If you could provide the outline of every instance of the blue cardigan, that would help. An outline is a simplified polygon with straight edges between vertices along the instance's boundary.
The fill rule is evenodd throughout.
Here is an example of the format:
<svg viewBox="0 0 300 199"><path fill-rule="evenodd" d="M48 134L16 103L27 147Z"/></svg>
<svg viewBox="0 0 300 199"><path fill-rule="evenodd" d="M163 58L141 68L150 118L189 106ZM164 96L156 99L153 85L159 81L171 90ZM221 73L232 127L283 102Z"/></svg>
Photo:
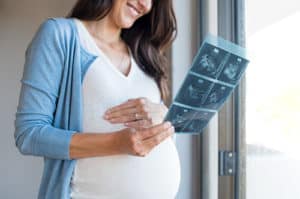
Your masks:
<svg viewBox="0 0 300 199"><path fill-rule="evenodd" d="M96 57L84 50L80 43L76 27L73 19L61 18L50 18L43 22L26 50L26 59L23 72L21 89L14 123L15 127L14 137L16 145L21 153L27 155L31 155L44 157L44 168L38 196L39 199L66 199L70 198L70 183L76 160L70 159L69 152L69 147L72 135L77 132L82 132L82 95L81 91L82 81L86 71Z"/></svg>

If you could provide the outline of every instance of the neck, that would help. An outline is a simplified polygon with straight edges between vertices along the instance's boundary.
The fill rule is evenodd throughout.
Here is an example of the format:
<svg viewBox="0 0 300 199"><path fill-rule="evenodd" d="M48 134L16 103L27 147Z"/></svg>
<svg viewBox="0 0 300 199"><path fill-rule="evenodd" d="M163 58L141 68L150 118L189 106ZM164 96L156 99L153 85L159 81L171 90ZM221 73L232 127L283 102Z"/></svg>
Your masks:
<svg viewBox="0 0 300 199"><path fill-rule="evenodd" d="M121 36L121 28L120 28L113 23L109 18L107 15L106 17L98 21L83 21L86 26L89 30L92 35L96 38L102 41L105 41L105 43L112 45L120 43L121 39L120 34Z"/></svg>

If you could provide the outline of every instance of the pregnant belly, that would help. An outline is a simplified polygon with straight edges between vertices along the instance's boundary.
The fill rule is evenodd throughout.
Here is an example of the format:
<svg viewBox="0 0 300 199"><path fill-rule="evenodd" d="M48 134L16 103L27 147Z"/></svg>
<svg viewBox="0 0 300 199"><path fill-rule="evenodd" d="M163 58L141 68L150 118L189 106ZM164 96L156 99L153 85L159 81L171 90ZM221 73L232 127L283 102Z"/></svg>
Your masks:
<svg viewBox="0 0 300 199"><path fill-rule="evenodd" d="M174 199L178 191L180 180L180 164L177 151L173 141L170 137L156 147L145 157L140 157L129 155L119 155L102 157L79 159L77 162L72 180L72 188L71 197L75 199L91 198L104 199L158 199Z"/></svg>

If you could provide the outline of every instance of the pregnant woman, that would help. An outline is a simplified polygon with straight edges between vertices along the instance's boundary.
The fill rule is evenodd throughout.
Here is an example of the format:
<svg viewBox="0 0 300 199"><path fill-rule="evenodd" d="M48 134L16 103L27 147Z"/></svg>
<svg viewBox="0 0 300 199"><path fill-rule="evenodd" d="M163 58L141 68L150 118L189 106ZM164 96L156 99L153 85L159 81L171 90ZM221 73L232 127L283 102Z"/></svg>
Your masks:
<svg viewBox="0 0 300 199"><path fill-rule="evenodd" d="M169 122L162 122L168 108L163 103L168 96L166 71L168 66L164 54L176 35L176 23L171 0L78 0L67 18L49 18L40 27L27 49L21 89L15 124L15 134L16 145L22 154L40 156L44 158L44 168L38 198L57 199L175 199L180 181L180 165L176 148L172 139L174 128Z"/></svg>

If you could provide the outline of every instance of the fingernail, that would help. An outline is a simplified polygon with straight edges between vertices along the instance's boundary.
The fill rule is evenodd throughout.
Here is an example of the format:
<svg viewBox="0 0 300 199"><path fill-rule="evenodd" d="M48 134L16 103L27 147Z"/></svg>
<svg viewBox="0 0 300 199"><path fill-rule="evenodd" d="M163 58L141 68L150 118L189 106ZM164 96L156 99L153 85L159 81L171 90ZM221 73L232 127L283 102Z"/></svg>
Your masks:
<svg viewBox="0 0 300 199"><path fill-rule="evenodd" d="M166 122L164 126L167 128L171 126L171 122L167 121L169 122Z"/></svg>

